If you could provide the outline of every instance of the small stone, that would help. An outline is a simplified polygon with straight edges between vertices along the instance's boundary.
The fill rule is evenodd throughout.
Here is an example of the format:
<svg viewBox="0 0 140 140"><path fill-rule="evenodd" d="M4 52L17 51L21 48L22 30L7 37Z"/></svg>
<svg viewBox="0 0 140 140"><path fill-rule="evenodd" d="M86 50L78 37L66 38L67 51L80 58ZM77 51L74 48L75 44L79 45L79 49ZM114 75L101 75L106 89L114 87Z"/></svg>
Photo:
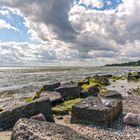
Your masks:
<svg viewBox="0 0 140 140"><path fill-rule="evenodd" d="M128 125L135 126L140 124L140 114L128 113L124 118L123 122Z"/></svg>

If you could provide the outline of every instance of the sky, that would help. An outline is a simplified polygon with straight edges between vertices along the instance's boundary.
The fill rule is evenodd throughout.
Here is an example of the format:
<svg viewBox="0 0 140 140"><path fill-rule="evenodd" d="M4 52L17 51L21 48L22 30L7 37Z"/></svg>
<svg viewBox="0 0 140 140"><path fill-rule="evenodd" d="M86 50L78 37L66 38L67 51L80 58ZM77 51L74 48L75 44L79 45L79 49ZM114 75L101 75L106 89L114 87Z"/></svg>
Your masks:
<svg viewBox="0 0 140 140"><path fill-rule="evenodd" d="M140 5L140 0L23 0L0 0L0 66L34 66L38 65L45 66L99 66L107 64L128 62L129 61L135 61L140 59L140 17L139 13Z"/></svg>

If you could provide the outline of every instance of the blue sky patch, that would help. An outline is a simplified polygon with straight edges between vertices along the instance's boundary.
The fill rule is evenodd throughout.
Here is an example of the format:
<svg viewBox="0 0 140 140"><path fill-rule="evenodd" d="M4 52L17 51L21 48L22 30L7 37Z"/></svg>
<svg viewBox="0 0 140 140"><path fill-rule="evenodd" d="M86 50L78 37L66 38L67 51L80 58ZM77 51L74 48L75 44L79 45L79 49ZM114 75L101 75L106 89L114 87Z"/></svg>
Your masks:
<svg viewBox="0 0 140 140"><path fill-rule="evenodd" d="M4 15L0 13L0 20L3 20L10 24L12 26L18 29L20 31L16 31L9 29L5 29L7 28L0 29L0 40L4 42L11 42L9 41L13 42L11 41L16 42L26 42L33 43L37 42L30 39L30 35L27 33L28 29L24 24L25 22L24 18L20 16L15 14L8 10L9 13L10 14ZM0 10L7 10L7 9L0 8Z"/></svg>
<svg viewBox="0 0 140 140"><path fill-rule="evenodd" d="M122 0L103 0L103 4L104 3L102 7L98 8L100 7L96 7L93 5L88 5L88 6L83 3L84 4L80 3L79 4L80 0L75 0L75 4L77 4L86 8L86 9L95 10L102 11L106 10L115 9L122 3Z"/></svg>

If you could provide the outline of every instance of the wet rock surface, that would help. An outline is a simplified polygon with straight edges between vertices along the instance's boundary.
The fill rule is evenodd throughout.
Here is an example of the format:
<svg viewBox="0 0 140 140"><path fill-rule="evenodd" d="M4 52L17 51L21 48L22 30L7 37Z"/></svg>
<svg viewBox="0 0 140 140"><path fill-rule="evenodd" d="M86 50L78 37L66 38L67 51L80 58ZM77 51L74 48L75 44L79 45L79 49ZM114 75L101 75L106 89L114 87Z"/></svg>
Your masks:
<svg viewBox="0 0 140 140"><path fill-rule="evenodd" d="M83 136L70 128L66 126L60 125L54 123L42 122L33 120L25 119L20 119L15 125L12 132L11 140L32 140L30 139L37 140L70 140L89 140L92 139L84 136Z"/></svg>
<svg viewBox="0 0 140 140"><path fill-rule="evenodd" d="M118 115L122 113L122 101L118 100L101 100L100 98L96 97L89 97L85 99L84 99L80 102L75 104L72 108L72 117L71 119L72 123L78 123L93 124L105 127L111 125L117 117Z"/></svg>
<svg viewBox="0 0 140 140"><path fill-rule="evenodd" d="M54 120L53 121L53 116L51 108L51 103L49 98L47 97L43 97L41 98L40 98L30 103L25 104L15 107L8 109L2 112L0 112L0 128L3 129L7 129L13 127L16 122L21 118L29 118L40 113L43 113L44 114L47 121L53 122Z"/></svg>

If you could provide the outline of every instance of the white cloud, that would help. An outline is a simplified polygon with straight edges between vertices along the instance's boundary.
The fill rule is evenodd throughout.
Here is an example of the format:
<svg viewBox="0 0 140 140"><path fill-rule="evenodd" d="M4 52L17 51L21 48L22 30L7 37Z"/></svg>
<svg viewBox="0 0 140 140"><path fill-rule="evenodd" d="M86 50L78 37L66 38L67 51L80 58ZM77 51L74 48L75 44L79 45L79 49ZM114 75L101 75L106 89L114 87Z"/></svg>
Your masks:
<svg viewBox="0 0 140 140"><path fill-rule="evenodd" d="M87 6L92 6L97 8L101 8L105 5L104 4L103 0L80 0L79 3L80 4L85 4Z"/></svg>
<svg viewBox="0 0 140 140"><path fill-rule="evenodd" d="M59 63L63 62L70 61L74 64L84 62L82 63L88 62L94 65L98 65L106 63L113 63L139 59L140 45L140 17L138 13L140 6L140 1L132 0L123 0L123 3L119 5L116 9L102 11L90 10L85 7L86 6L78 5L72 6L71 0L60 0L58 3L58 0L35 0L33 1L29 0L25 0L24 2L17 0L12 1L6 5L11 7L14 9L19 9L21 13L25 20L25 24L28 29L28 33L31 35L32 39L41 39L45 44L40 45L39 50L35 47L30 53L32 61L45 61L59 61ZM104 4L102 0L80 0L79 4L83 3L88 6L92 5L99 8L103 7ZM1 2L6 3L4 0L1 0ZM26 58L30 60L29 56L24 58ZM34 53L35 49L38 52Z"/></svg>
<svg viewBox="0 0 140 140"><path fill-rule="evenodd" d="M1 19L0 20L0 29L9 29L19 32L19 31L20 30L15 27L6 22L5 20Z"/></svg>

